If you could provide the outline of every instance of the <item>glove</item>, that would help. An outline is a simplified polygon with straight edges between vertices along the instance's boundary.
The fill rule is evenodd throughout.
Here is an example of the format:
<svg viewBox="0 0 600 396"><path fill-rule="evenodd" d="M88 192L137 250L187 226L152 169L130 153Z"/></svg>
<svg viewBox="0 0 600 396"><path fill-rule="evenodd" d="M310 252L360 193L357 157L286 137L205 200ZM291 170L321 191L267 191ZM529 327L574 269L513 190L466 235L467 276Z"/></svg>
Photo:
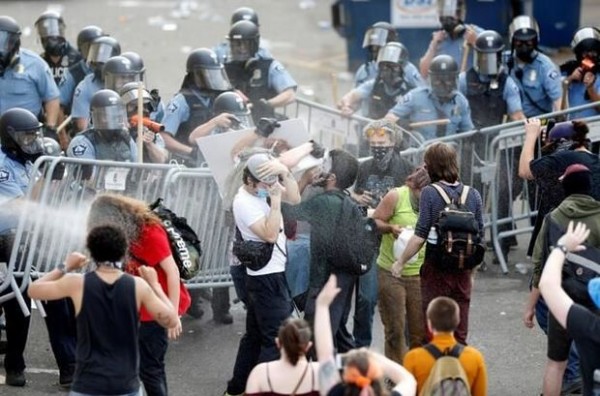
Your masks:
<svg viewBox="0 0 600 396"><path fill-rule="evenodd" d="M152 112L156 111L158 108L159 104L161 100L160 93L159 95L159 90L155 88L150 91L150 95L152 99L150 104Z"/></svg>
<svg viewBox="0 0 600 396"><path fill-rule="evenodd" d="M279 122L273 118L266 118L262 117L259 121L255 132L260 136L267 138L273 133L275 129L281 126Z"/></svg>
<svg viewBox="0 0 600 396"><path fill-rule="evenodd" d="M263 98L255 102L253 102L252 113L258 116L262 117L269 116L273 116L274 114L274 110L273 106L265 99Z"/></svg>
<svg viewBox="0 0 600 396"><path fill-rule="evenodd" d="M308 141L313 144L313 148L311 152L309 154L314 157L318 159L323 157L325 153L325 148L320 144L312 140Z"/></svg>
<svg viewBox="0 0 600 396"><path fill-rule="evenodd" d="M43 135L44 137L48 137L56 141L58 141L58 135L56 127L45 125L43 127Z"/></svg>

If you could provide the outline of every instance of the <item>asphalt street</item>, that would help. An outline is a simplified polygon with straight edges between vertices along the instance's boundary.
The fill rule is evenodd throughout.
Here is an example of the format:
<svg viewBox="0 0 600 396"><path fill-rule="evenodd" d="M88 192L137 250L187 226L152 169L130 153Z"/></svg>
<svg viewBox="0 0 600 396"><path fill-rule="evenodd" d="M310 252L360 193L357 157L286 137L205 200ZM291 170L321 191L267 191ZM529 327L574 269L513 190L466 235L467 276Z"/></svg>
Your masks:
<svg viewBox="0 0 600 396"><path fill-rule="evenodd" d="M230 13L239 6L250 5L258 11L261 19L261 32L270 50L291 72L299 84L298 94L328 105L333 102L332 75L338 78L338 94L344 93L351 85L345 69L346 61L344 41L330 28L329 1L293 0L213 0L190 2L151 0L76 0L56 2L23 0L19 1L0 1L0 14L12 15L23 27L23 46L38 51L42 48L32 31L34 20L47 8L61 8L67 25L67 36L73 41L79 29L90 24L98 25L120 41L123 49L139 52L146 62L148 87L160 89L162 97L168 100L177 90L183 78L187 53L196 47L211 47L221 41L227 33ZM529 236L521 236L517 250L510 251L510 274L502 275L497 266L489 264L487 272L477 274L471 306L469 343L483 351L488 366L490 395L536 395L540 393L545 351L545 339L539 329L528 330L522 325L521 314L527 291L528 275L515 270L515 263L526 263L525 251ZM232 369L239 340L244 330L245 312L240 304L233 305L234 325L216 325L212 320L209 304L205 304L207 313L202 320L184 319L184 335L177 341L171 343L167 357L168 384L172 395L218 396L222 394ZM34 396L64 394L57 386L58 375L44 325L38 312L33 312L33 322L26 354L28 384L22 389L7 387L0 372L0 396ZM583 0L582 25L591 25L600 18L600 4L595 0ZM375 320L373 349L383 350L383 334L379 316Z"/></svg>

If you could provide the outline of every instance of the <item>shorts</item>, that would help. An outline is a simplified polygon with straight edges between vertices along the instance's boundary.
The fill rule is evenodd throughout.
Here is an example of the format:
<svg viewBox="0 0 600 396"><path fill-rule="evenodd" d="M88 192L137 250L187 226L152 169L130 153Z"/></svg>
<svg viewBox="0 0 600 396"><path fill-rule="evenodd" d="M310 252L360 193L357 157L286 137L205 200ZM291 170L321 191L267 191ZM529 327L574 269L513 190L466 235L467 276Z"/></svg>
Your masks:
<svg viewBox="0 0 600 396"><path fill-rule="evenodd" d="M547 357L551 360L559 362L568 361L569 353L572 341L567 332L549 311L548 315L547 352Z"/></svg>

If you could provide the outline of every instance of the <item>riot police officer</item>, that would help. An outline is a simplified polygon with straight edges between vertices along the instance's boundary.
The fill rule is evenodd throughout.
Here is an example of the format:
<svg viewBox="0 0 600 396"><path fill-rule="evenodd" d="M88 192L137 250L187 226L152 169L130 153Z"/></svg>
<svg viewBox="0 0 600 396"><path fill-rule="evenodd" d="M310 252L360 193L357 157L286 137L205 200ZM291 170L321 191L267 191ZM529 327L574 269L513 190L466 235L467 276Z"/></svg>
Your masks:
<svg viewBox="0 0 600 396"><path fill-rule="evenodd" d="M450 55L457 63L461 71L465 71L472 66L472 57L470 53L470 46L474 45L476 37L483 29L475 25L467 25L463 23L466 15L466 0L438 0L438 9L439 21L443 29L433 32L432 39L426 52L420 61L420 70L422 75L426 77L429 69L430 63L435 56L442 54Z"/></svg>
<svg viewBox="0 0 600 396"><path fill-rule="evenodd" d="M0 247L0 262L9 262L14 235L23 206L23 201L29 185L34 182L38 175L34 174L32 164L44 151L44 143L41 124L33 113L21 108L12 108L0 115ZM51 304L45 304L47 316L46 321L53 352L59 368L59 384L67 386L71 383L75 364L75 344L74 318L66 300L59 300ZM30 316L25 317L16 299L11 299L1 304L6 316L7 345L4 366L6 373L6 385L24 387L26 380L24 372L25 364L23 355L27 339L30 320ZM26 291L22 294L26 304L31 305Z"/></svg>
<svg viewBox="0 0 600 396"><path fill-rule="evenodd" d="M471 110L472 121L477 129L503 123L506 114L513 120L524 119L519 89L514 80L510 77L502 66L502 52L505 46L502 38L496 31L488 30L480 33L477 37L474 47L474 63L473 67L459 75L459 91L467 97Z"/></svg>
<svg viewBox="0 0 600 396"><path fill-rule="evenodd" d="M196 145L191 145L189 138L192 131L197 127L207 122L212 116L212 108L215 98L223 92L232 88L224 68L213 51L206 48L201 48L193 51L189 54L186 63L187 74L184 78L180 91L172 98L167 107L163 121L166 130L161 133L165 141L167 149L179 159L195 167L199 152Z"/></svg>
<svg viewBox="0 0 600 396"><path fill-rule="evenodd" d="M102 29L96 26L91 25L85 27L78 33L77 40L78 50L82 57L79 61L70 67L65 73L63 80L59 86L60 94L60 101L64 114L68 115L71 111L71 105L74 91L77 85L82 81L84 77L93 72L88 64L89 50L92 42L97 38L104 36Z"/></svg>
<svg viewBox="0 0 600 396"><path fill-rule="evenodd" d="M104 89L109 89L118 93L124 85L131 82L141 82L142 80L143 70L133 64L130 59L121 55L119 56L115 56L108 59L103 68L102 73L104 84Z"/></svg>
<svg viewBox="0 0 600 396"><path fill-rule="evenodd" d="M242 92L253 105L253 113L255 124L261 117L274 117L274 108L282 107L295 100L295 91L297 84L281 63L270 57L263 56L258 52L260 37L258 27L248 20L237 21L231 28L228 37L230 43L231 55L225 64L228 76L234 88Z"/></svg>
<svg viewBox="0 0 600 396"><path fill-rule="evenodd" d="M0 114L11 108L19 107L30 111L40 119L44 119L47 134L57 137L55 130L59 114L59 92L48 65L36 53L20 47L20 39L21 31L19 26L13 18L6 16L0 16Z"/></svg>
<svg viewBox="0 0 600 396"><path fill-rule="evenodd" d="M164 116L165 112L165 107L157 88L153 88L153 89L146 87L152 99L152 103L153 109L149 117L154 121L161 122ZM120 54L124 57L128 59L132 62L132 66L135 71L139 74L139 81L146 82L145 78L145 74L146 70L143 58L137 53L132 51L131 51Z"/></svg>
<svg viewBox="0 0 600 396"><path fill-rule="evenodd" d="M120 44L115 38L107 36L101 36L93 41L90 46L88 58L88 63L93 73L86 76L77 86L74 93L72 104L71 115L75 123L76 129L80 131L84 130L88 125L90 109L90 103L93 95L104 87L103 68L106 62L113 56L118 56L121 52Z"/></svg>
<svg viewBox="0 0 600 396"><path fill-rule="evenodd" d="M255 10L249 7L240 7L233 12L230 19L230 26L234 25L237 22L243 20L252 22L258 27L260 27L258 15ZM229 40L225 40L213 48L218 58L221 63L226 63L227 58L231 56ZM272 57L271 53L263 46L259 44L258 54L263 57L268 58Z"/></svg>
<svg viewBox="0 0 600 396"><path fill-rule="evenodd" d="M563 83L563 88L568 90L568 103L563 103L563 107L574 107L594 102L600 101L600 67L600 31L592 27L585 27L578 30L575 34L571 43L571 47L577 59L566 62L561 67L561 71L566 77ZM598 115L600 112L600 108L592 108L569 114L569 119L575 119L589 117Z"/></svg>
<svg viewBox="0 0 600 396"><path fill-rule="evenodd" d="M363 48L367 50L368 56L366 62L361 65L356 72L354 77L355 83L355 88L364 83L377 77L377 61L380 49L386 44L392 42L399 42L398 34L391 24L379 21L372 25L365 33L363 41ZM406 81L414 86L424 85L425 83L417 68L407 59L404 63L404 74Z"/></svg>
<svg viewBox="0 0 600 396"><path fill-rule="evenodd" d="M431 86L416 88L408 92L389 112L385 117L395 122L412 122L446 120L436 125L423 126L416 129L424 136L424 140L428 140L474 129L469 105L467 100L457 89L458 66L455 60L449 55L439 55L431 61L428 72Z"/></svg>
<svg viewBox="0 0 600 396"><path fill-rule="evenodd" d="M54 11L46 11L39 16L35 23L35 27L40 38L44 51L41 56L48 64L52 72L56 84L60 85L64 79L67 70L82 59L82 55L65 39L65 24L61 15Z"/></svg>
<svg viewBox="0 0 600 396"><path fill-rule="evenodd" d="M122 99L116 92L103 88L94 94L90 104L92 128L75 136L67 148L67 156L78 158L89 159L137 162L137 147L130 135L128 129L126 110Z"/></svg>
<svg viewBox="0 0 600 396"><path fill-rule="evenodd" d="M424 86L421 79L417 86L406 80L405 70L405 66L408 61L408 54L407 50L403 44L396 42L391 42L386 44L378 53L377 64L378 65L376 78L365 82L344 96L338 106L344 114L352 114L361 103L364 105L363 114L372 119L378 119L383 118L402 96L412 89L418 86Z"/></svg>
<svg viewBox="0 0 600 396"><path fill-rule="evenodd" d="M537 50L539 39L539 28L537 22L529 16L516 16L509 26L509 36L511 44L511 55L508 62L509 74L517 84L521 93L521 97L524 115L529 118L554 111L560 110L562 92L560 75L557 67L548 57Z"/></svg>

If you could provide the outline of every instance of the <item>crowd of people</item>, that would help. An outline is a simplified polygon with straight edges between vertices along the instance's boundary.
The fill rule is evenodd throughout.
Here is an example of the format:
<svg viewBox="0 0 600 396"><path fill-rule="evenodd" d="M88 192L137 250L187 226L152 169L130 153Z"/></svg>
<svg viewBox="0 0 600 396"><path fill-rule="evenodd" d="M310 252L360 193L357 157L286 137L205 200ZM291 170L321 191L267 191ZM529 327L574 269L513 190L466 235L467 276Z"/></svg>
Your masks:
<svg viewBox="0 0 600 396"><path fill-rule="evenodd" d="M63 16L53 11L44 12L34 24L44 50L40 56L20 45L21 26L10 16L0 16L0 262L8 262L27 187L40 179L31 164L52 149L72 158L153 163L175 161L191 168L207 164L197 142L206 136L253 128L256 132L236 144L230 154L236 164L227 181L224 203L230 227L231 272L236 294L246 309L246 324L224 395L428 395L452 387L457 394L487 395L487 371L482 353L468 343L470 301L476 270L482 263L485 249L483 180L463 180L474 158L484 158L486 146L478 134L458 153L453 145L435 139L512 120L524 122L523 147L505 148L507 159L497 169L501 189L514 194L499 205L498 217L506 217L525 180L541 190L529 252L535 267L523 317L524 326L534 327L533 317L548 337L547 360L542 386L544 396L556 396L579 390L585 395L596 395L600 374L600 285L599 281L600 241L600 161L590 143L585 118L600 112L594 106L543 126L538 118L544 114L600 100L600 30L586 26L577 31L571 44L575 58L559 67L538 48L540 31L532 16L515 16L509 27L508 48L499 33L465 23L465 1L439 0L440 31L436 31L418 66L412 64L395 28L387 22L374 23L365 34L364 47L369 56L355 75L356 86L336 104L346 117L356 112L374 121L363 127L361 149L368 146L370 158L362 162L343 148L326 148L314 140L294 147L271 136L282 116L275 111L294 101L297 82L261 43L258 13L245 6L232 13L226 42L189 52L180 90L165 104L158 91L144 86L146 67L138 52L122 52L119 40L93 25L79 31L76 48L67 41ZM43 300L50 343L59 371L59 383L74 395L140 395L168 395L165 360L169 342L182 334L181 315L204 316L200 300L207 292L187 289L181 281L161 219L143 202L119 195L101 194L93 198L87 220L86 253L73 252L59 265L29 285L24 301ZM26 385L24 353L30 321L15 299L2 303L7 341L4 362L7 386ZM210 292L215 322L231 325L229 288L219 287ZM407 128L428 145L418 166L403 157ZM384 330L384 354L370 351L375 307L379 308ZM319 164L298 172L297 165L307 157ZM515 240L501 239L504 257ZM354 306L352 333L347 327Z"/></svg>

